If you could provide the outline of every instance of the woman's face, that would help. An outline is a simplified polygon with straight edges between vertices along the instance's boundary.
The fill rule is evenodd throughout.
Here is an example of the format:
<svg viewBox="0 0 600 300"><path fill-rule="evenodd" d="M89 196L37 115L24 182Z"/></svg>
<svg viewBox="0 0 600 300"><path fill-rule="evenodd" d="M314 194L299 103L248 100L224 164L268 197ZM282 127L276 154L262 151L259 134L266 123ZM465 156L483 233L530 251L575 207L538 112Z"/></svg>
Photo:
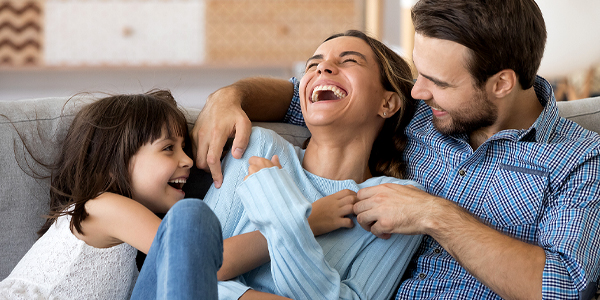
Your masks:
<svg viewBox="0 0 600 300"><path fill-rule="evenodd" d="M359 38L343 36L325 42L319 46L312 57L307 60L305 73L300 83L300 97L303 116L308 126L322 126L334 124L341 124L343 129L369 125L379 126L383 123L384 119L378 116L382 114L384 99L390 92L386 91L381 83L379 69L374 53L366 42Z"/></svg>

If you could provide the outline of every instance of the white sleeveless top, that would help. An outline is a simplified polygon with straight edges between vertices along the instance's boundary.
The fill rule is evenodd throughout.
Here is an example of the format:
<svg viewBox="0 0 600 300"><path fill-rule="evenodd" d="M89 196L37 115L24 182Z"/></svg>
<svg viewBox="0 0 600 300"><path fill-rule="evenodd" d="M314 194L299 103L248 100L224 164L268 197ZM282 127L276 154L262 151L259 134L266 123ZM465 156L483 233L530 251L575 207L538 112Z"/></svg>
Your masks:
<svg viewBox="0 0 600 300"><path fill-rule="evenodd" d="M0 300L7 299L129 299L138 275L135 259L138 250L125 243L109 248L96 248L88 245L74 236L70 229L70 216L61 216L32 247L20 261L7 278L0 282Z"/></svg>

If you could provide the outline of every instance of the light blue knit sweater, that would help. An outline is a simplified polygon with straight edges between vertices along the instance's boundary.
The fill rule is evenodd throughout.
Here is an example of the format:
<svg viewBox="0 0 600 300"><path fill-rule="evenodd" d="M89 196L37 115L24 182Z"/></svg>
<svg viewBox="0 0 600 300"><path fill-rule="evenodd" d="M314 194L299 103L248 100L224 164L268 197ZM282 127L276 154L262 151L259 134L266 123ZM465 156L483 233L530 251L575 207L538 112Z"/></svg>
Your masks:
<svg viewBox="0 0 600 300"><path fill-rule="evenodd" d="M360 227L354 218L355 226L351 229L341 229L315 238L307 221L311 208L311 203L323 197L345 189L355 190L388 182L421 186L416 182L388 177L375 177L357 185L353 180L336 181L319 177L304 170L301 165L305 151L292 145L272 131L256 127L252 131L249 146L242 159L237 160L228 155L223 162L224 181L220 189L211 187L204 200L212 208L221 222L224 238L256 230L260 230L267 240L271 262L230 281L219 282L219 299L237 299L250 288L296 299L390 299L411 257L416 252L422 236L393 235L389 240L380 239ZM279 157L283 169L273 168L264 169L243 180L248 171L248 160L252 155L270 159L276 153Z"/></svg>

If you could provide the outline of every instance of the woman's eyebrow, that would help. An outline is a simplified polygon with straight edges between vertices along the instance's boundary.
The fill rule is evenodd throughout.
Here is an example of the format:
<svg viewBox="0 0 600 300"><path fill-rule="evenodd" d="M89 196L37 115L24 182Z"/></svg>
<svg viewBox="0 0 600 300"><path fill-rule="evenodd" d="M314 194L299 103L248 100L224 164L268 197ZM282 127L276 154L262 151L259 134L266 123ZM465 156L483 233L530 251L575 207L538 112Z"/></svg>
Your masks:
<svg viewBox="0 0 600 300"><path fill-rule="evenodd" d="M307 60L306 64L312 60L323 59L323 55L321 54L316 54L318 55L314 55Z"/></svg>
<svg viewBox="0 0 600 300"><path fill-rule="evenodd" d="M357 56L364 60L364 61L368 61L367 60L366 56L359 52L355 51L345 51L340 54L340 57L349 56Z"/></svg>

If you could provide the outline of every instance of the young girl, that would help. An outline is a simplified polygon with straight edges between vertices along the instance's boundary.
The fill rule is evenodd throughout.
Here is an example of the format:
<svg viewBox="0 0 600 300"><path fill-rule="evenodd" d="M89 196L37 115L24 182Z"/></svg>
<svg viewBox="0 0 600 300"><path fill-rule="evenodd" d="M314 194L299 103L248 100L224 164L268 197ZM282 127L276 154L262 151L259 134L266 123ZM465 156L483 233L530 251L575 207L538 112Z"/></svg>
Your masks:
<svg viewBox="0 0 600 300"><path fill-rule="evenodd" d="M169 91L159 91L138 95L122 95L103 98L82 108L73 121L65 138L58 162L52 167L50 211L46 223L40 231L41 237L25 255L7 278L0 283L0 299L129 299L136 283L135 297L141 299L164 298L175 299L181 296L199 299L216 298L216 273L222 263L222 240L219 221L201 200L188 199L181 201L186 194L181 190L189 175L192 161L183 150L187 129L186 120ZM139 279L135 260L137 249L148 254L147 261L152 261L153 269L142 269ZM180 284L183 276L191 277L194 284ZM154 213L167 213L162 222ZM177 247L186 244L194 246Z"/></svg>

